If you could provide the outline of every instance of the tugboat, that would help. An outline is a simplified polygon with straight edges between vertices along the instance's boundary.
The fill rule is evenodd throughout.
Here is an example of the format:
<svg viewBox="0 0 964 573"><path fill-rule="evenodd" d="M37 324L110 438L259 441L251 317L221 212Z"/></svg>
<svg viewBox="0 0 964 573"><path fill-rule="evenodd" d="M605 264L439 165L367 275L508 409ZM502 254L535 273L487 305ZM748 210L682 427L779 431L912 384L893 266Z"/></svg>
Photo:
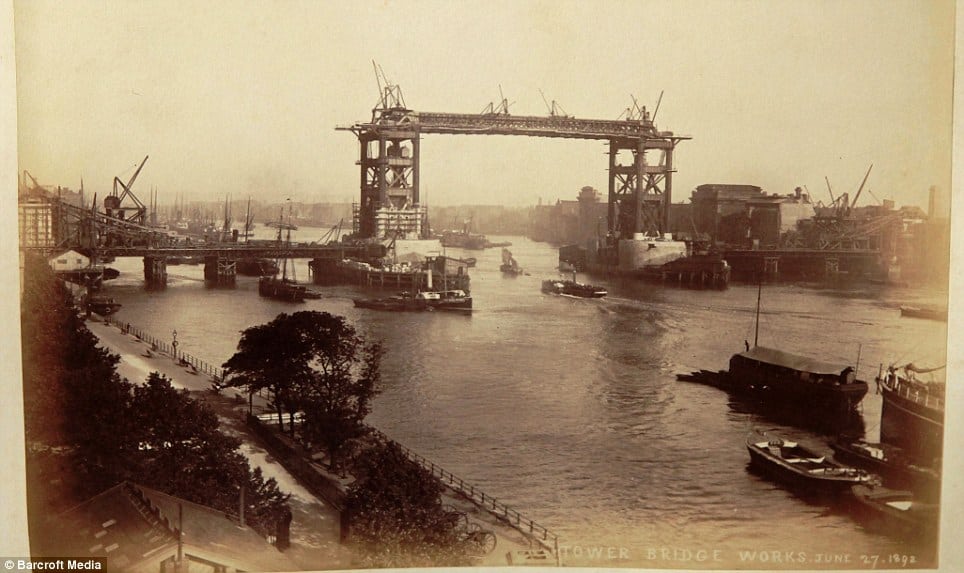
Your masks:
<svg viewBox="0 0 964 573"><path fill-rule="evenodd" d="M601 298L606 296L608 292L605 288L588 284L580 283L575 280L575 272L573 272L573 280L564 280L558 279L542 281L542 292L546 293L572 297L585 298Z"/></svg>
<svg viewBox="0 0 964 573"><path fill-rule="evenodd" d="M426 309L425 304L419 304L414 297L408 295L408 293L401 293L395 296L367 299L353 299L354 307L377 310L400 312L409 311L421 311Z"/></svg>
<svg viewBox="0 0 964 573"><path fill-rule="evenodd" d="M472 297L464 291L455 289L457 290L446 290L434 292L419 293L417 296L422 296L421 302L429 309L433 310L466 312L472 312Z"/></svg>
<svg viewBox="0 0 964 573"><path fill-rule="evenodd" d="M413 296L403 292L395 296L370 299L353 299L354 307L390 311L452 311L468 313L472 312L472 298L463 290L446 290L444 291L427 291L415 293Z"/></svg>

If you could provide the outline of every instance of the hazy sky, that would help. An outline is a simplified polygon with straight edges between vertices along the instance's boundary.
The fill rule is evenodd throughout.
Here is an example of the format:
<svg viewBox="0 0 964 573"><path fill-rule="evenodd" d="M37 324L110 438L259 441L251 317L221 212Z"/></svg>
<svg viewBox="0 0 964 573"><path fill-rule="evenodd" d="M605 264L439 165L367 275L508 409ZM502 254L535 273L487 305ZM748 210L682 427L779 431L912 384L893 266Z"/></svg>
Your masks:
<svg viewBox="0 0 964 573"><path fill-rule="evenodd" d="M566 2L562 1L456 2L305 2L43 1L15 2L20 165L44 183L77 187L82 176L88 191L108 192L115 174L126 178L145 155L151 156L135 187L144 200L155 185L164 203L180 192L191 198L245 197L356 200L358 195L358 140L334 127L368 119L378 96L371 60L378 62L414 110L475 113L499 98L500 83L516 114L546 115L539 89L577 118L616 118L631 102L630 93L652 108L664 89L657 127L694 137L678 146L674 200L684 200L699 183L752 183L783 194L805 184L816 198L829 200L823 177L828 175L836 193L856 190L869 164L876 164L867 185L875 196L926 207L929 185L950 189L953 3L912 1L742 2ZM532 204L538 200L573 199L583 185L608 188L603 142L493 136L428 135L422 139L422 195L429 204L487 203ZM860 203L875 201L866 191Z"/></svg>

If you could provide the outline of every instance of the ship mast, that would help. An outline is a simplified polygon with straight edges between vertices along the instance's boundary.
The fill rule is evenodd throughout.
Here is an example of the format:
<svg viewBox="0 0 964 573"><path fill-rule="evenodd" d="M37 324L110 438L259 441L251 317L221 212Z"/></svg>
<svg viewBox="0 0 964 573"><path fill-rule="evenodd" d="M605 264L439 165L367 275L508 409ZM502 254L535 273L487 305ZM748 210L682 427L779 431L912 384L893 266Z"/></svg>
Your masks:
<svg viewBox="0 0 964 573"><path fill-rule="evenodd" d="M758 295L756 311L756 318L754 342L754 347L758 346L759 323L760 309L762 290L763 279L762 281L762 273L760 279L758 286Z"/></svg>

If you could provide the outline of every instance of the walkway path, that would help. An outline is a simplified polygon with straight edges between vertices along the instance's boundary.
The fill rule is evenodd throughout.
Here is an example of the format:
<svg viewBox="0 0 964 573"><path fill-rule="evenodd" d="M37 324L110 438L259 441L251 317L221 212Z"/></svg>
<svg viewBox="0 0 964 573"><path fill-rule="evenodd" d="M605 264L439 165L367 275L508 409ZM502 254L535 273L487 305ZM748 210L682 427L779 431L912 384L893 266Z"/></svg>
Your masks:
<svg viewBox="0 0 964 573"><path fill-rule="evenodd" d="M135 384L143 383L151 371L167 376L175 387L188 389L196 399L203 401L219 414L224 432L242 439L240 451L247 457L252 467L260 467L266 478L273 476L282 491L291 493L290 503L293 516L291 527L291 547L284 553L305 570L351 569L351 553L339 541L339 517L335 510L302 487L281 465L273 460L242 421L241 415L246 409L246 403L236 401L234 391L226 391L220 395L211 392L210 378L175 363L169 356L150 350L150 345L122 333L117 327L105 324L101 321L89 320L86 327L98 337L103 347L120 356L117 373Z"/></svg>

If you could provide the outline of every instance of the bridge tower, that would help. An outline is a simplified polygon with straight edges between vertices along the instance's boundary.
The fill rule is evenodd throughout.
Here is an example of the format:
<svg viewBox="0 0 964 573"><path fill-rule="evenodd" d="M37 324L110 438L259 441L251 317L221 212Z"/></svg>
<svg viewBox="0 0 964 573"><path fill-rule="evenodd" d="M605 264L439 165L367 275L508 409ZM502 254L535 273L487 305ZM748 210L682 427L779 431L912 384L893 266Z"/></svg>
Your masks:
<svg viewBox="0 0 964 573"><path fill-rule="evenodd" d="M613 138L609 140L609 174L608 229L614 237L628 239L639 233L658 235L669 230L669 211L672 198L673 152L681 138L657 131L645 107L635 106L630 110L628 120L641 122L647 134L630 138Z"/></svg>
<svg viewBox="0 0 964 573"><path fill-rule="evenodd" d="M391 236L396 231L408 236L420 236L428 230L423 228L425 213L420 204L419 189L419 132L417 122L411 121L413 114L406 106L399 86L386 83L382 88L380 79L381 94L379 102L373 110L371 123L352 129L360 143L360 164L361 192L360 202L355 208L355 235L364 238Z"/></svg>

